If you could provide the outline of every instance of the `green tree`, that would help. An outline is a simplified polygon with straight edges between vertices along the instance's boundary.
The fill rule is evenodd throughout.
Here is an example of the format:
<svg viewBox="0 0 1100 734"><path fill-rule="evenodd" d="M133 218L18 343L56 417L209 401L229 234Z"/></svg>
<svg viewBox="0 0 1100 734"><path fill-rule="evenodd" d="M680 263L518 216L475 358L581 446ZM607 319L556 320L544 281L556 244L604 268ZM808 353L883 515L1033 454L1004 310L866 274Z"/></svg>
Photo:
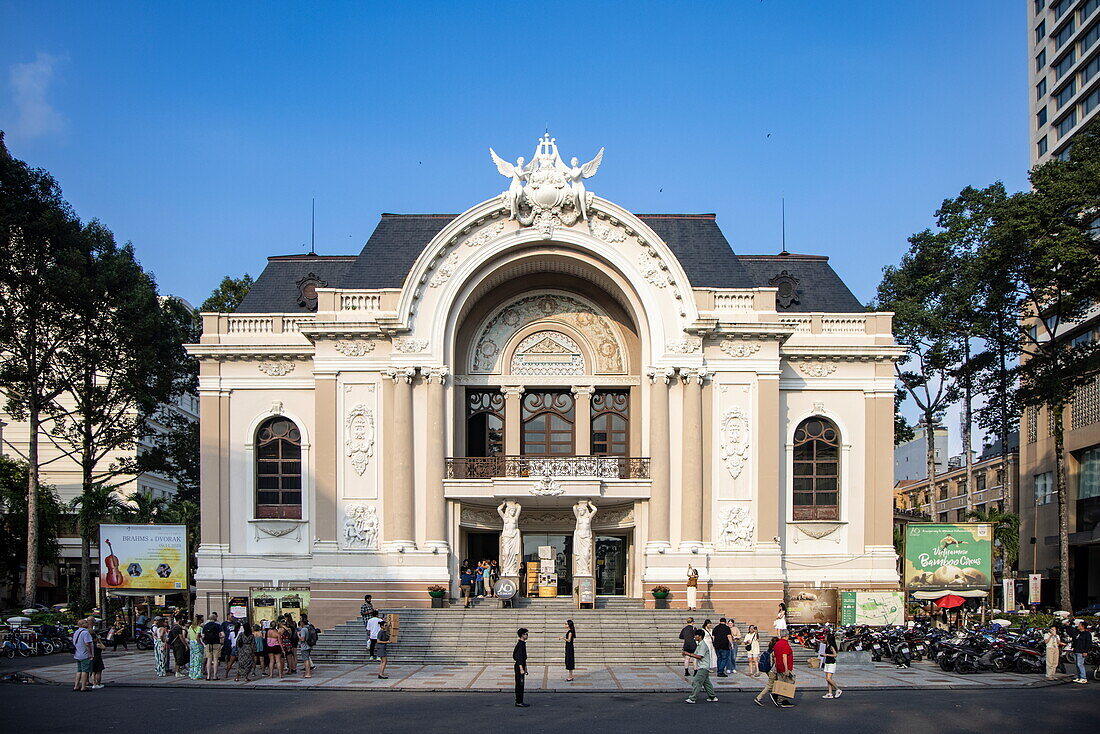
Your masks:
<svg viewBox="0 0 1100 734"><path fill-rule="evenodd" d="M1054 159L1031 170L1031 191L1010 196L996 217L994 242L985 259L985 267L996 277L1013 286L1003 295L1013 312L1026 316L1017 332L1022 352L1019 370L1019 399L1024 406L1045 407L1050 416L1055 447L1055 484L1058 501L1059 569L1059 601L1061 608L1071 610L1068 505L1065 464L1064 411L1077 389L1094 381L1100 373L1100 345L1093 343L1074 345L1062 336L1096 304L1100 290L1100 228L1097 214L1100 210L1100 128L1095 125L1077 135L1068 160Z"/></svg>
<svg viewBox="0 0 1100 734"><path fill-rule="evenodd" d="M246 273L241 278L234 278L226 275L219 285L201 305L199 311L204 312L230 313L235 311L247 294L254 283L253 277Z"/></svg>
<svg viewBox="0 0 1100 734"><path fill-rule="evenodd" d="M153 437L153 446L139 455L138 466L140 471L160 474L175 482L177 488L176 497L193 502L198 503L200 498L199 426L197 422L177 413L165 410L157 420L167 428L165 432Z"/></svg>
<svg viewBox="0 0 1100 734"><path fill-rule="evenodd" d="M0 536L5 539L0 545L0 579L4 579L13 591L19 588L19 575L27 567L27 504L28 464L0 455ZM38 564L42 565L57 562L60 558L60 545L57 538L63 531L66 521L64 508L53 488L48 485L39 485L36 506L38 517L38 535L37 552Z"/></svg>
<svg viewBox="0 0 1100 734"><path fill-rule="evenodd" d="M77 528L81 538L82 561L81 578L90 577L90 548L94 542L98 547L98 528L100 523L109 523L127 520L129 508L112 487L102 484L95 484L82 490L82 494L73 499L69 506L76 515ZM82 583L81 587L82 591L81 596L85 603L94 598L94 588Z"/></svg>
<svg viewBox="0 0 1100 734"><path fill-rule="evenodd" d="M163 498L154 496L150 491L134 491L125 498L127 505L127 520L132 523L137 524L157 523L165 516L168 502Z"/></svg>
<svg viewBox="0 0 1100 734"><path fill-rule="evenodd" d="M894 444L897 446L910 441L914 439L915 435L914 429L908 422L901 411L901 407L906 397L907 391L902 388L898 388L895 392Z"/></svg>
<svg viewBox="0 0 1100 734"><path fill-rule="evenodd" d="M1008 571L1018 558L1020 530L1020 519L1018 515L995 508L970 510L966 517L976 522L993 524L994 536L993 555L1001 559L1004 571Z"/></svg>
<svg viewBox="0 0 1100 734"><path fill-rule="evenodd" d="M58 363L61 350L72 341L78 330L70 318L78 292L75 274L81 259L80 224L63 198L58 184L46 171L32 168L9 154L0 132L0 356L0 390L5 411L14 418L27 421L29 433L27 452L19 456L28 463L27 484L26 579L23 594L26 605L35 602L38 576L40 472L46 461L40 451L40 428L59 410L58 399L64 389Z"/></svg>
<svg viewBox="0 0 1100 734"><path fill-rule="evenodd" d="M187 526L188 552L188 567L189 583L193 583L196 566L200 535L201 512L198 502L181 498L177 495L170 502L161 517L162 522Z"/></svg>

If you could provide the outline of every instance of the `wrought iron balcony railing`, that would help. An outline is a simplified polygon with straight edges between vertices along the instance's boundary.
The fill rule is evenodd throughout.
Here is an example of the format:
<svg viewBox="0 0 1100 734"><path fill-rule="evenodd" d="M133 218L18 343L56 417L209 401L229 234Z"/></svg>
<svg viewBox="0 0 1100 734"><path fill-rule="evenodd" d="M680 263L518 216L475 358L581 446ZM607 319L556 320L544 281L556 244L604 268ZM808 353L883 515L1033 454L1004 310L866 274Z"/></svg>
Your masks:
<svg viewBox="0 0 1100 734"><path fill-rule="evenodd" d="M649 458L629 457L582 456L543 457L526 456L496 456L488 457L446 458L446 478L451 479L484 479L498 477L576 477L608 479L648 479L650 475Z"/></svg>

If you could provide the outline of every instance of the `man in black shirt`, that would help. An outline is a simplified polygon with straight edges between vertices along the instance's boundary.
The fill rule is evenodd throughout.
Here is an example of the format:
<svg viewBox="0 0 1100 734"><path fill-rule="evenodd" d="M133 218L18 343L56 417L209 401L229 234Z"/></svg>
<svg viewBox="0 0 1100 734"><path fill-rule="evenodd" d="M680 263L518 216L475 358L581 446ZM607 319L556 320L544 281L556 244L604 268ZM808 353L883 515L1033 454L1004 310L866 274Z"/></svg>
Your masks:
<svg viewBox="0 0 1100 734"><path fill-rule="evenodd" d="M526 641L528 638L528 630L525 628L519 628L517 632L518 639L513 652L515 679L515 707L528 707L531 705L523 702L524 692L524 678L527 674L527 660Z"/></svg>
<svg viewBox="0 0 1100 734"><path fill-rule="evenodd" d="M726 618L721 618L719 624L714 627L713 632L713 639L717 660L716 664L718 677L728 677L728 672L731 668L730 660L732 645L732 630L726 623Z"/></svg>
<svg viewBox="0 0 1100 734"><path fill-rule="evenodd" d="M690 617L685 620L686 623L678 637L683 641L683 646L682 650L684 654L685 677L691 677L689 670L697 667L694 656L693 658L687 653L694 653L696 649L696 643L694 637L694 619Z"/></svg>
<svg viewBox="0 0 1100 734"><path fill-rule="evenodd" d="M1074 654L1078 675L1072 682L1077 683L1084 684L1088 682L1085 664L1086 655L1091 649L1093 642L1091 633L1087 628L1086 623L1082 620L1077 621L1076 629L1072 634L1071 649Z"/></svg>

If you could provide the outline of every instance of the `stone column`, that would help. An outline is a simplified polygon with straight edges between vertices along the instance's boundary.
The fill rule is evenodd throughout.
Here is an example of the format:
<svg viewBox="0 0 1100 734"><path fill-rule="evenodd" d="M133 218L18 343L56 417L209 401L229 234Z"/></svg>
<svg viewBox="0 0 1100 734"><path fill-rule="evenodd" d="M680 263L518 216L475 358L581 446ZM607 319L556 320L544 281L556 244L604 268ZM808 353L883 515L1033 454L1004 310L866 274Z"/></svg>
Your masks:
<svg viewBox="0 0 1100 734"><path fill-rule="evenodd" d="M669 414L669 386L676 373L671 368L660 370L651 368L647 373L652 385L650 389L650 407L649 436L651 490L648 511L648 540L646 548L647 553L661 553L670 548L670 437Z"/></svg>
<svg viewBox="0 0 1100 734"><path fill-rule="evenodd" d="M413 461L413 405L412 384L417 368L406 367L393 370L388 374L394 380L393 401L393 413L388 426L389 430L385 449L393 467L390 483L387 487L385 502L391 509L391 526L386 533L388 550L402 551L416 549L414 515L415 491Z"/></svg>
<svg viewBox="0 0 1100 734"><path fill-rule="evenodd" d="M701 387L706 375L705 368L681 368L680 373L683 383L683 425L681 437L683 447L682 454L681 492L682 496L680 550L689 552L700 548L702 544L703 500L702 413Z"/></svg>
<svg viewBox="0 0 1100 734"><path fill-rule="evenodd" d="M333 374L316 374L315 379L315 479L313 489L314 496L313 509L314 537L319 541L336 542L337 469L339 438L337 412L337 376Z"/></svg>
<svg viewBox="0 0 1100 734"><path fill-rule="evenodd" d="M446 367L433 367L425 373L425 380L427 393L426 428L426 466L425 470L426 488L426 548L435 551L446 551L448 547L446 528L446 504L443 484L444 472L446 431L444 426L445 400L444 384L448 371Z"/></svg>
<svg viewBox="0 0 1100 734"><path fill-rule="evenodd" d="M201 544L206 545L229 542L222 539L220 517L229 514L230 510L228 503L223 504L221 494L221 455L230 453L228 445L222 445L219 390L215 389L202 389L200 393L200 413L202 417L200 424L200 493L203 506L209 509L202 513L200 529ZM254 488L247 488L249 499L249 517L253 516L255 504Z"/></svg>
<svg viewBox="0 0 1100 734"><path fill-rule="evenodd" d="M595 388L591 386L574 386L570 389L575 398L575 442L574 453L579 456L586 456L591 455L591 399Z"/></svg>
<svg viewBox="0 0 1100 734"><path fill-rule="evenodd" d="M504 452L506 456L517 456L521 454L521 429L522 413L521 402L525 387L519 386L505 386L500 388L505 397Z"/></svg>
<svg viewBox="0 0 1100 734"><path fill-rule="evenodd" d="M763 544L774 544L773 539L780 535L782 505L780 490L780 447L786 443L780 431L780 396L778 375L759 375L757 385L758 399L756 409L756 427L754 439L757 465L757 541Z"/></svg>

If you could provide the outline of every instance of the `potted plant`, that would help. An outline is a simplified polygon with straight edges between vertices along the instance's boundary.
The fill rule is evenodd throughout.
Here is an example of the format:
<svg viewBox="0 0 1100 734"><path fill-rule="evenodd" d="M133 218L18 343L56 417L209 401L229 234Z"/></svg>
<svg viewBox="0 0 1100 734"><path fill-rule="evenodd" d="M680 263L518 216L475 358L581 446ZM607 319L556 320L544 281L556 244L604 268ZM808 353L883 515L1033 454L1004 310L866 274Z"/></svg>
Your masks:
<svg viewBox="0 0 1100 734"><path fill-rule="evenodd" d="M432 585L427 588L428 593L432 600L432 608L442 608L444 605L444 599L448 592L447 588L441 585Z"/></svg>
<svg viewBox="0 0 1100 734"><path fill-rule="evenodd" d="M659 585L651 588L651 593L655 600L655 606L658 608L668 608L668 603L667 598L670 594L670 590L667 586Z"/></svg>

